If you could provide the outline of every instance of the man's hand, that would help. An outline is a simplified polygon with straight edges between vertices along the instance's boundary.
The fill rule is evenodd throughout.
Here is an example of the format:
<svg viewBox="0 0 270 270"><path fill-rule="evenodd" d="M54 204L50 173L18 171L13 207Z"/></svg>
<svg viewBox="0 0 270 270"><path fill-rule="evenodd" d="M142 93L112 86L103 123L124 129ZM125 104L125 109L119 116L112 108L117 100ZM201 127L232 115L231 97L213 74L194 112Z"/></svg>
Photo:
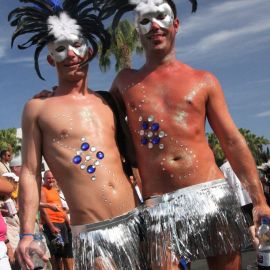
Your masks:
<svg viewBox="0 0 270 270"><path fill-rule="evenodd" d="M56 204L52 203L48 203L48 208L56 212L60 212L61 210L61 208Z"/></svg>
<svg viewBox="0 0 270 270"><path fill-rule="evenodd" d="M27 250L29 246L33 239L33 237L31 236L25 236L24 238L20 240L18 246L16 250L16 256L21 267L21 270L29 270L27 269L33 270L34 268L34 266L28 253Z"/></svg>
<svg viewBox="0 0 270 270"><path fill-rule="evenodd" d="M33 237L31 236L26 236L22 239L21 239L16 250L16 257L17 257L22 270L34 270L34 266L28 253L30 244L33 240ZM43 254L39 257L46 263L48 260L47 256Z"/></svg>
<svg viewBox="0 0 270 270"><path fill-rule="evenodd" d="M253 209L253 219L255 227L256 232L261 224L261 218L265 216L270 218L270 210L269 206L265 203L263 204L254 206Z"/></svg>
<svg viewBox="0 0 270 270"><path fill-rule="evenodd" d="M45 98L53 96L53 92L48 90L43 90L37 94L36 93L33 97L34 99L41 98L39 99L44 98Z"/></svg>
<svg viewBox="0 0 270 270"><path fill-rule="evenodd" d="M55 226L54 225L50 225L49 227L52 234L56 234L60 233L61 230Z"/></svg>
<svg viewBox="0 0 270 270"><path fill-rule="evenodd" d="M55 91L57 88L57 86L54 86L52 89L52 91L47 90L43 90L37 94L32 97L34 98L47 98L53 96Z"/></svg>

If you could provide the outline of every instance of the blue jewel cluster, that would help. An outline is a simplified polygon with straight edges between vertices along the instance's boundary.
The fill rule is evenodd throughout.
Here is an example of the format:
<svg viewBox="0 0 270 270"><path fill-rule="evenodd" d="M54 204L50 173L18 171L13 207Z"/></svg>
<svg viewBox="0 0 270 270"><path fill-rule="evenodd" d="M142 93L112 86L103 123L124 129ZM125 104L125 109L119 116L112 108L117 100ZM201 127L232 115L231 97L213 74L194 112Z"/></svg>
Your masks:
<svg viewBox="0 0 270 270"><path fill-rule="evenodd" d="M92 174L94 174L96 170L96 168L100 163L100 162L105 156L103 152L101 151L96 151L96 149L93 145L91 148L89 142L83 142L80 147L80 150L76 152L78 153L73 157L72 162L76 165L80 165L81 170L86 170L87 173L93 175L91 179L96 181L96 176ZM95 153L95 158L93 159L91 155ZM90 161L92 164L88 165ZM82 139L83 141L86 139Z"/></svg>
<svg viewBox="0 0 270 270"><path fill-rule="evenodd" d="M141 137L141 143L142 145L146 145L149 149L151 149L156 145L158 145L160 149L164 149L164 145L165 144L161 143L161 139L165 136L165 132L161 130L160 129L160 125L159 123L154 121L154 117L153 116L149 116L146 122L144 119L141 124L141 128L139 132L139 133Z"/></svg>

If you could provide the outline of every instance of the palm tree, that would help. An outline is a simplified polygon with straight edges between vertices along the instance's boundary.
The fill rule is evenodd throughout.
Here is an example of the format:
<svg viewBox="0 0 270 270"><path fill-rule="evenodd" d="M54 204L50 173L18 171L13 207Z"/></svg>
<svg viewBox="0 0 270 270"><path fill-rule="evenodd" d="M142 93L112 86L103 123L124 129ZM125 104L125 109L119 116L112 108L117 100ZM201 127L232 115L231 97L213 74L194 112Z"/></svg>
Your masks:
<svg viewBox="0 0 270 270"><path fill-rule="evenodd" d="M9 128L11 129L1 130L0 131L0 150L9 150L11 153L18 154L21 149L21 139L17 138L16 136L17 132L16 128Z"/></svg>
<svg viewBox="0 0 270 270"><path fill-rule="evenodd" d="M245 138L250 149L257 164L262 164L260 163L264 162L265 157L264 156L268 153L264 150L263 146L269 144L270 144L270 141L264 137L262 136L259 137L254 134L251 133L250 130L240 128L239 130L241 133Z"/></svg>
<svg viewBox="0 0 270 270"><path fill-rule="evenodd" d="M206 133L207 138L208 136L208 141L209 145L213 152L215 157L216 162L218 166L221 166L225 158L225 156L222 149L218 139L216 135L213 133Z"/></svg>
<svg viewBox="0 0 270 270"><path fill-rule="evenodd" d="M254 134L251 133L251 131L246 129L240 128L239 130L240 132L244 137L255 160L257 165L267 161L268 160L270 156L269 150L268 146L265 151L264 149L266 145L267 146L270 142L269 140L262 136L258 136ZM207 133L208 140L209 144L213 151L215 156L216 162L219 165L221 165L225 157L219 142L215 134L213 133Z"/></svg>
<svg viewBox="0 0 270 270"><path fill-rule="evenodd" d="M143 49L139 41L139 37L137 32L133 24L131 24L128 20L124 20L119 23L117 28L115 32L115 42L113 42L110 48L103 57L101 54L101 47L99 50L99 64L101 72L106 72L110 68L111 64L111 57L114 56L116 62L115 65L115 71L118 71L122 69L127 67L131 67L132 63L132 53L141 54L143 53ZM109 31L112 35L112 29L110 26Z"/></svg>

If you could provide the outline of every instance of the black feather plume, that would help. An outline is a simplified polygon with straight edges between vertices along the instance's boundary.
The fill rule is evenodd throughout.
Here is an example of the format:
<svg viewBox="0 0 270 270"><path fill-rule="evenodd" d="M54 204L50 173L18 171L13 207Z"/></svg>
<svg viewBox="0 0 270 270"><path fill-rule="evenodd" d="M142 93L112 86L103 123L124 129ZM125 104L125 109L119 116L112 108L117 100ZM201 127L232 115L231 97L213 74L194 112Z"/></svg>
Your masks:
<svg viewBox="0 0 270 270"><path fill-rule="evenodd" d="M198 5L196 0L189 0L192 4L192 13L196 12L197 10L197 5Z"/></svg>
<svg viewBox="0 0 270 270"><path fill-rule="evenodd" d="M26 49L32 46L37 46L36 48L34 57L35 61L35 68L38 76L43 80L39 67L39 57L42 50L48 43L55 40L55 38L48 28L47 20L51 16L58 16L62 12L66 12L71 18L75 19L77 23L81 28L82 35L87 41L93 52L92 55L84 64L88 62L97 54L99 40L102 45L102 53L105 54L111 44L111 37L109 33L104 27L103 20L114 14L117 9L116 5L111 0L106 4L104 6L104 1L98 0L64 0L61 5L61 0L18 0L26 5L16 8L9 13L8 20L11 26L16 27L11 40L11 46L13 46L15 40L20 36L32 34L32 36L22 43L18 45L18 49Z"/></svg>

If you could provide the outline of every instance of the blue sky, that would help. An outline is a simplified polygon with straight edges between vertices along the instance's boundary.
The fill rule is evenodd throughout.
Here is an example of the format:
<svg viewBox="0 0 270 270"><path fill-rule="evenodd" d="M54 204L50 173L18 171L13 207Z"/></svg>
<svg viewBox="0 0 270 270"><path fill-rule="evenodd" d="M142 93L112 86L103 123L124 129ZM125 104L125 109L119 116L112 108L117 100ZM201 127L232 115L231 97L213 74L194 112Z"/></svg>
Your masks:
<svg viewBox="0 0 270 270"><path fill-rule="evenodd" d="M230 112L238 127L249 129L259 136L264 136L270 139L270 34L270 0L198 0L199 6L197 13L192 15L190 13L191 7L188 0L176 0L181 24L176 43L177 58L195 68L209 70L217 76L223 88ZM25 102L41 89L49 89L58 82L54 70L45 63L46 48L40 60L40 65L42 73L47 81L42 81L36 76L33 64L33 49L21 51L16 48L10 49L10 41L12 29L7 22L7 14L20 3L16 0L0 0L0 89L1 93L0 120L0 129L20 126L21 113ZM108 90L115 75L113 65L109 73L100 73L96 59L90 65L89 87L96 90ZM145 58L136 55L133 60L135 67L140 67Z"/></svg>

